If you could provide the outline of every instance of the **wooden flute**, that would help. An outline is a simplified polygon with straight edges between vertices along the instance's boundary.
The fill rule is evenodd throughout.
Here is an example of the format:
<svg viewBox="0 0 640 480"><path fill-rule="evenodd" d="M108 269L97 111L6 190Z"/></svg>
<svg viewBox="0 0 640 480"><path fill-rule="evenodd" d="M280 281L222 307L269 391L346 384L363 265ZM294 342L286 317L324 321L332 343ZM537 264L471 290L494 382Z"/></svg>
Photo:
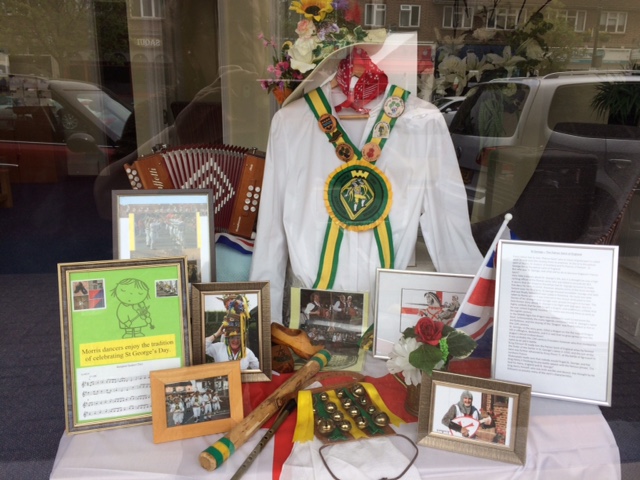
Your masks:
<svg viewBox="0 0 640 480"><path fill-rule="evenodd" d="M317 353L302 367L269 396L254 410L223 437L214 444L201 452L199 459L201 466L209 471L213 471L227 459L250 438L289 400L294 397L306 382L329 363L331 355L327 350L322 350Z"/></svg>
<svg viewBox="0 0 640 480"><path fill-rule="evenodd" d="M232 477L231 480L239 480L249 468L255 459L260 453L282 424L287 419L289 415L296 407L297 403L296 399L291 398L283 408L270 429L266 433L247 458Z"/></svg>

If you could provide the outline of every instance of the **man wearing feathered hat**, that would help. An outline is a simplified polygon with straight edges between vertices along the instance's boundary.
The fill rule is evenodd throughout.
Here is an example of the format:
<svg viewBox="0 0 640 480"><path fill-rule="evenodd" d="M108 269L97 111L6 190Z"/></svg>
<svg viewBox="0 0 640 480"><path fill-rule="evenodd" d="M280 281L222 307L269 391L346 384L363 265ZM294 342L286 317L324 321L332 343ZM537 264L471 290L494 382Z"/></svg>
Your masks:
<svg viewBox="0 0 640 480"><path fill-rule="evenodd" d="M206 338L206 354L214 359L216 363L236 360L240 360L241 370L248 370L259 369L259 361L255 354L246 346L243 347L241 327L232 323L227 325L223 322L220 328L212 335ZM221 341L215 342L216 339Z"/></svg>

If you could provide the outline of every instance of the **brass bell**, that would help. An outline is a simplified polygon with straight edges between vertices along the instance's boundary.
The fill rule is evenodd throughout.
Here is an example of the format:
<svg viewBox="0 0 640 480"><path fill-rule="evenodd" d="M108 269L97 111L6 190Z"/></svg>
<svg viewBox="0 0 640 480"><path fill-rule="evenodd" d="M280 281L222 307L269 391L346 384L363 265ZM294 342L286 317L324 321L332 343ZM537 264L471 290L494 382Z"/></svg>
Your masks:
<svg viewBox="0 0 640 480"><path fill-rule="evenodd" d="M368 422L367 421L364 417L360 416L359 416L354 419L354 420L358 428L363 429L367 427L368 426Z"/></svg>
<svg viewBox="0 0 640 480"><path fill-rule="evenodd" d="M341 421L339 424L339 429L343 432L348 432L352 429L352 425L350 422L346 421Z"/></svg>
<svg viewBox="0 0 640 480"><path fill-rule="evenodd" d="M335 428L335 424L331 419L325 418L321 418L317 425L317 427L318 431L323 435L327 436L328 435L332 433Z"/></svg>
<svg viewBox="0 0 640 480"><path fill-rule="evenodd" d="M347 410L349 414L351 417L355 417L359 415L360 413L360 411L358 407L357 406L353 406Z"/></svg>
<svg viewBox="0 0 640 480"><path fill-rule="evenodd" d="M336 412L332 413L331 417L334 422L339 422L343 420L344 418L344 417L343 413L339 411L334 411Z"/></svg>
<svg viewBox="0 0 640 480"><path fill-rule="evenodd" d="M341 399L342 406L346 409L349 409L353 404L353 402L351 398L349 397L345 397Z"/></svg>
<svg viewBox="0 0 640 480"><path fill-rule="evenodd" d="M319 397L322 402L326 402L329 398L327 392L321 392L319 395Z"/></svg>
<svg viewBox="0 0 640 480"><path fill-rule="evenodd" d="M377 426L384 427L388 425L389 423L389 418L387 414L383 412L380 412L373 417L374 422Z"/></svg>
<svg viewBox="0 0 640 480"><path fill-rule="evenodd" d="M342 399L344 396L345 395L344 390L341 389L336 391L336 396L340 399Z"/></svg>
<svg viewBox="0 0 640 480"><path fill-rule="evenodd" d="M376 412L376 408L375 405L371 404L366 407L367 414L368 412L371 416L372 415Z"/></svg>
<svg viewBox="0 0 640 480"><path fill-rule="evenodd" d="M331 414L337 411L337 405L333 402L328 402L324 405L327 413Z"/></svg>
<svg viewBox="0 0 640 480"><path fill-rule="evenodd" d="M364 395L365 394L365 390L364 388L361 384L357 384L352 388L352 392L356 397L360 397Z"/></svg>
<svg viewBox="0 0 640 480"><path fill-rule="evenodd" d="M358 398L359 403L363 406L367 406L369 402L367 397L366 396L362 396Z"/></svg>

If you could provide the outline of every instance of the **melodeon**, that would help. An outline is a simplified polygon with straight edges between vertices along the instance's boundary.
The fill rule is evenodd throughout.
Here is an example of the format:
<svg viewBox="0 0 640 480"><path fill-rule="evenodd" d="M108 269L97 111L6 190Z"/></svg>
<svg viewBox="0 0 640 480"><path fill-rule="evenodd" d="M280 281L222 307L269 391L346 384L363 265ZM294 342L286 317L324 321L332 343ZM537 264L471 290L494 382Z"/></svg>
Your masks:
<svg viewBox="0 0 640 480"><path fill-rule="evenodd" d="M219 233L228 233L246 238L252 238L256 223L261 191L264 168L264 154L253 149L224 145L203 145L167 149L139 158L131 164L125 164L124 167L133 189L213 189L214 230Z"/></svg>

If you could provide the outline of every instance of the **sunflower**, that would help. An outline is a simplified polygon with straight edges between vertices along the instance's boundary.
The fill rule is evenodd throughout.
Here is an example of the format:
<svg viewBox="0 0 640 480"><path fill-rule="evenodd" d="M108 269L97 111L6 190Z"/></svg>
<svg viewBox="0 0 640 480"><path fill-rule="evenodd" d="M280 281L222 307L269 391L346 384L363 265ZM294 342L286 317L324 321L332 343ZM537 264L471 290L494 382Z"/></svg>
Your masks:
<svg viewBox="0 0 640 480"><path fill-rule="evenodd" d="M293 1L290 7L291 10L303 15L310 20L312 19L317 22L321 22L327 14L333 12L332 1L330 0L302 0L300 1Z"/></svg>

